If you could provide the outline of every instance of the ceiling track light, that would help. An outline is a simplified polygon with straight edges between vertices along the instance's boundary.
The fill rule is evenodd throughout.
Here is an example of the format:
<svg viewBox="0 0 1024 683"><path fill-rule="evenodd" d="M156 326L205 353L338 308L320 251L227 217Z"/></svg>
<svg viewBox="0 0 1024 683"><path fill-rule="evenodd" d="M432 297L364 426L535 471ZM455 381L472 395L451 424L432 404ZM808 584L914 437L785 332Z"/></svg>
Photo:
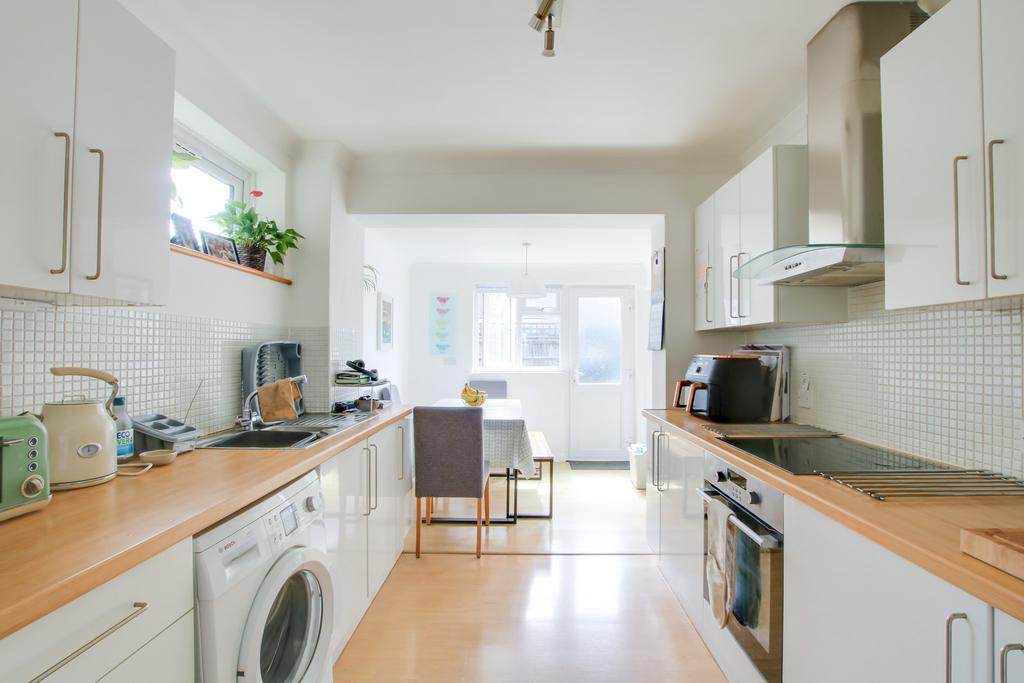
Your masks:
<svg viewBox="0 0 1024 683"><path fill-rule="evenodd" d="M548 20L550 25L550 17L555 0L541 0L541 1L534 15L530 19L529 24L536 32L541 32L544 27L545 21Z"/></svg>
<svg viewBox="0 0 1024 683"><path fill-rule="evenodd" d="M544 48L542 51L542 55L546 57L554 57L555 53L554 49L555 45L555 33L553 27L553 15L549 14L547 18L548 20L548 27L544 35Z"/></svg>

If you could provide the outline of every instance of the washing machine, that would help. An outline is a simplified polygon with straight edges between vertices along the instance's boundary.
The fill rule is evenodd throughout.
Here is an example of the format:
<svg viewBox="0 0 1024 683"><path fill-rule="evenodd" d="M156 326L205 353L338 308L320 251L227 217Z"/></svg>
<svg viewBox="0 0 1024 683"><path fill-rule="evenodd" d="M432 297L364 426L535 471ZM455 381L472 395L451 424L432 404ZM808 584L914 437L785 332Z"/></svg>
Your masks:
<svg viewBox="0 0 1024 683"><path fill-rule="evenodd" d="M314 471L194 538L197 603L198 680L208 683L323 683L330 680L331 663L328 654L333 624L334 590L326 554L323 502L318 474Z"/></svg>

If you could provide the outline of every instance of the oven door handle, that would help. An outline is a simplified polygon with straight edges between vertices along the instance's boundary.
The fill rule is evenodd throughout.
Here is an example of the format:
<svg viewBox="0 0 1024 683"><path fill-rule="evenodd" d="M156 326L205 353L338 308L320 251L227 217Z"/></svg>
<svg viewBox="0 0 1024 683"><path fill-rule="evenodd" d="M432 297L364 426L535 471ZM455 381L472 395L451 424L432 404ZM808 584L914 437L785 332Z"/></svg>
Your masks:
<svg viewBox="0 0 1024 683"><path fill-rule="evenodd" d="M779 542L775 537L768 535L763 535L759 534L739 519L735 514L731 514L728 519L728 523L745 535L762 549L768 551L779 549ZM713 502L713 495L722 495L712 491L708 491L702 488L696 488L697 494L707 502Z"/></svg>

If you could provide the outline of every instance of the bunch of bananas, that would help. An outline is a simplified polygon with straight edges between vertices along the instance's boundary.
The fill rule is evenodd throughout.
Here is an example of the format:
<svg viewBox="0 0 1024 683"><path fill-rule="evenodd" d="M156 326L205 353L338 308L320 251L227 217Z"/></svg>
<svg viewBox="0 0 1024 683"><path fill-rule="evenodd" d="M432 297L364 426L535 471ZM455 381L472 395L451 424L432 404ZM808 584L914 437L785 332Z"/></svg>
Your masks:
<svg viewBox="0 0 1024 683"><path fill-rule="evenodd" d="M482 406L485 402L487 397L487 392L476 389L467 383L464 386L461 393L462 400L469 406L476 407Z"/></svg>

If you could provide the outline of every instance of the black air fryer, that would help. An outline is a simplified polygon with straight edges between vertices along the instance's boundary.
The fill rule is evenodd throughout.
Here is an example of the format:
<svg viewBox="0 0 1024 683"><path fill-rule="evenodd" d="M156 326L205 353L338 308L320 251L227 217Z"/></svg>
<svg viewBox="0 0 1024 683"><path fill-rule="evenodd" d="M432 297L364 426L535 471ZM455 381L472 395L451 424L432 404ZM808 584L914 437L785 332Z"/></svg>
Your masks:
<svg viewBox="0 0 1024 683"><path fill-rule="evenodd" d="M718 422L759 421L768 419L769 397L766 369L757 356L723 355L719 356L701 355L693 358L686 372L684 391L688 395L687 412Z"/></svg>

